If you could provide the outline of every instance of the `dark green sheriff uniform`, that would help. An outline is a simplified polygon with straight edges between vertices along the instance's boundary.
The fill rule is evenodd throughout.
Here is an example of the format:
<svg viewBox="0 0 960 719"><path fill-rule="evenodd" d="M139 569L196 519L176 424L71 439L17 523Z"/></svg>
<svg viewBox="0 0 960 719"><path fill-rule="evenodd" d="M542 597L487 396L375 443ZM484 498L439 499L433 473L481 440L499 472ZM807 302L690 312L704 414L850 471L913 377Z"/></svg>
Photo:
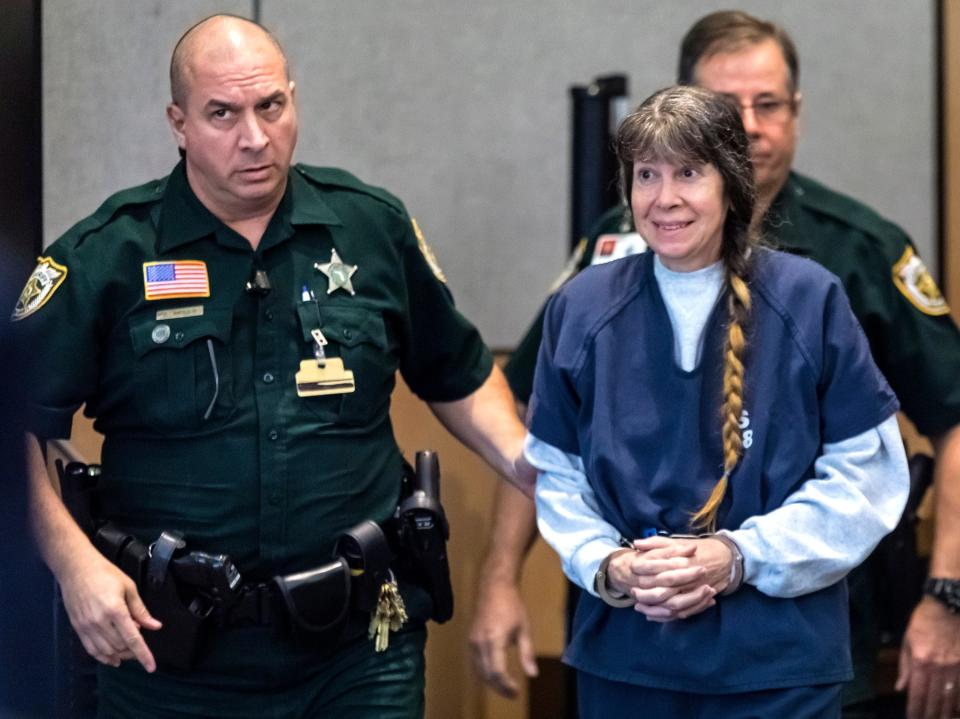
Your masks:
<svg viewBox="0 0 960 719"><path fill-rule="evenodd" d="M103 435L103 514L148 542L166 528L184 531L191 549L230 554L247 582L307 569L329 561L336 536L363 519L385 520L397 506L401 460L387 411L398 368L416 395L432 402L461 399L479 387L491 371L492 359L475 328L458 313L427 248L399 199L340 170L297 165L290 172L287 190L256 251L204 207L189 188L182 162L169 177L117 194L48 249L15 311L33 339L44 382L37 393L31 428L43 438L68 437L72 413L83 403ZM129 661L119 670L100 668L101 700L119 715L145 717L155 705L164 718L189 710L200 716L319 716L321 704L334 704L331 716L395 716L387 709L351 714L353 699L369 699L376 672L359 681L350 668L373 657L372 643L363 637L331 660L315 659L316 653L275 642L268 627L216 632L195 672L149 676ZM319 327L327 340L326 357L339 357L356 378L354 393L298 397L295 376L302 360L314 360L313 331ZM389 651L374 658L376 668L406 658L422 666L423 630L392 636ZM170 288L168 275L147 268L175 261L188 272ZM244 289L257 268L266 272L271 289L264 293ZM339 287L316 267L340 258L343 264L336 276L351 286ZM422 678L409 701L422 703ZM204 267L210 293L203 292L200 267ZM177 298L146 299L171 290Z"/></svg>
<svg viewBox="0 0 960 719"><path fill-rule="evenodd" d="M867 335L875 360L899 398L904 412L925 435L937 435L960 423L960 334L938 289L922 265L906 233L864 205L799 174L792 173L763 220L763 239L778 247L816 260L841 279L857 316ZM873 592L866 572L856 570L851 576L851 623L856 679L846 688L845 703L858 702L872 695L872 667L877 641L873 615ZM542 310L504 369L516 397L527 402L532 388L532 377L542 331ZM579 270L591 264L599 236L631 231L630 218L624 207L615 207L604 214L596 224L575 267Z"/></svg>

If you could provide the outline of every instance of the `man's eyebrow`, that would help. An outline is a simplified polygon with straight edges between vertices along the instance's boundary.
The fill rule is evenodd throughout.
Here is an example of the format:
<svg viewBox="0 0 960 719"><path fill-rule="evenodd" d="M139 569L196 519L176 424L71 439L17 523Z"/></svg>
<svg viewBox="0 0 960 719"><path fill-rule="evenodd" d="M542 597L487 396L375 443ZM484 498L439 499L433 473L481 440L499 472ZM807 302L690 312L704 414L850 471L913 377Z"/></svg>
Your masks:
<svg viewBox="0 0 960 719"><path fill-rule="evenodd" d="M219 100L214 98L208 101L205 105L205 109L210 110L227 109L225 110L235 111L239 109L239 106L226 100Z"/></svg>
<svg viewBox="0 0 960 719"><path fill-rule="evenodd" d="M240 110L240 106L227 100L222 100L215 98L211 98L204 106L207 111L223 109L236 112ZM277 90L270 94L257 100L256 104L260 105L267 102L271 102L284 99L287 94L282 90Z"/></svg>
<svg viewBox="0 0 960 719"><path fill-rule="evenodd" d="M276 90L276 91L258 101L258 104L262 104L268 102L280 100L285 98L286 93L282 90Z"/></svg>

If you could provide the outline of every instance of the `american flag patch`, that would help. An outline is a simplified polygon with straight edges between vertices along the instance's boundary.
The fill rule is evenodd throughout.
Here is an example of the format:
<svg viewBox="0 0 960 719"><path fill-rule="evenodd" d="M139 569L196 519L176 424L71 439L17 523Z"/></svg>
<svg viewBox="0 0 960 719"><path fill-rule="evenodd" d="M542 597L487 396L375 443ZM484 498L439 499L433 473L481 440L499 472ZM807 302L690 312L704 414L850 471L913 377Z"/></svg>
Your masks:
<svg viewBox="0 0 960 719"><path fill-rule="evenodd" d="M209 281L205 262L194 260L178 260L163 262L149 262L143 264L145 299L150 300L210 296Z"/></svg>

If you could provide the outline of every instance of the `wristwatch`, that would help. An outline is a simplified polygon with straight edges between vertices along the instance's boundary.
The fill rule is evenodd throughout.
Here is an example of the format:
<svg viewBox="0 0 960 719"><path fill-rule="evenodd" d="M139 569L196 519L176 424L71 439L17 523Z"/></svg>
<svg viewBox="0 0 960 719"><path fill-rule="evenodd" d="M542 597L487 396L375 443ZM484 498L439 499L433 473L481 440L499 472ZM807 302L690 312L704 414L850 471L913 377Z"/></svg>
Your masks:
<svg viewBox="0 0 960 719"><path fill-rule="evenodd" d="M942 578L937 578L931 577L926 580L923 589L924 593L934 598L946 606L949 611L953 613L960 613L960 579Z"/></svg>

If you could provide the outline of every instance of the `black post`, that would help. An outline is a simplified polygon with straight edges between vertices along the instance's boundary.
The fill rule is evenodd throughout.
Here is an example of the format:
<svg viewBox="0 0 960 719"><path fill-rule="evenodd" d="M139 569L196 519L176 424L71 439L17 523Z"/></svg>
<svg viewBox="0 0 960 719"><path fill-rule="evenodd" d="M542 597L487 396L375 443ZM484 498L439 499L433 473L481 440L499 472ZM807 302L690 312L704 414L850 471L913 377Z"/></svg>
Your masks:
<svg viewBox="0 0 960 719"><path fill-rule="evenodd" d="M617 163L612 147L612 137L620 114L619 109L628 92L628 80L626 75L616 74L597 77L589 86L571 86L572 111L571 214L571 250L603 213L619 201L617 182Z"/></svg>

